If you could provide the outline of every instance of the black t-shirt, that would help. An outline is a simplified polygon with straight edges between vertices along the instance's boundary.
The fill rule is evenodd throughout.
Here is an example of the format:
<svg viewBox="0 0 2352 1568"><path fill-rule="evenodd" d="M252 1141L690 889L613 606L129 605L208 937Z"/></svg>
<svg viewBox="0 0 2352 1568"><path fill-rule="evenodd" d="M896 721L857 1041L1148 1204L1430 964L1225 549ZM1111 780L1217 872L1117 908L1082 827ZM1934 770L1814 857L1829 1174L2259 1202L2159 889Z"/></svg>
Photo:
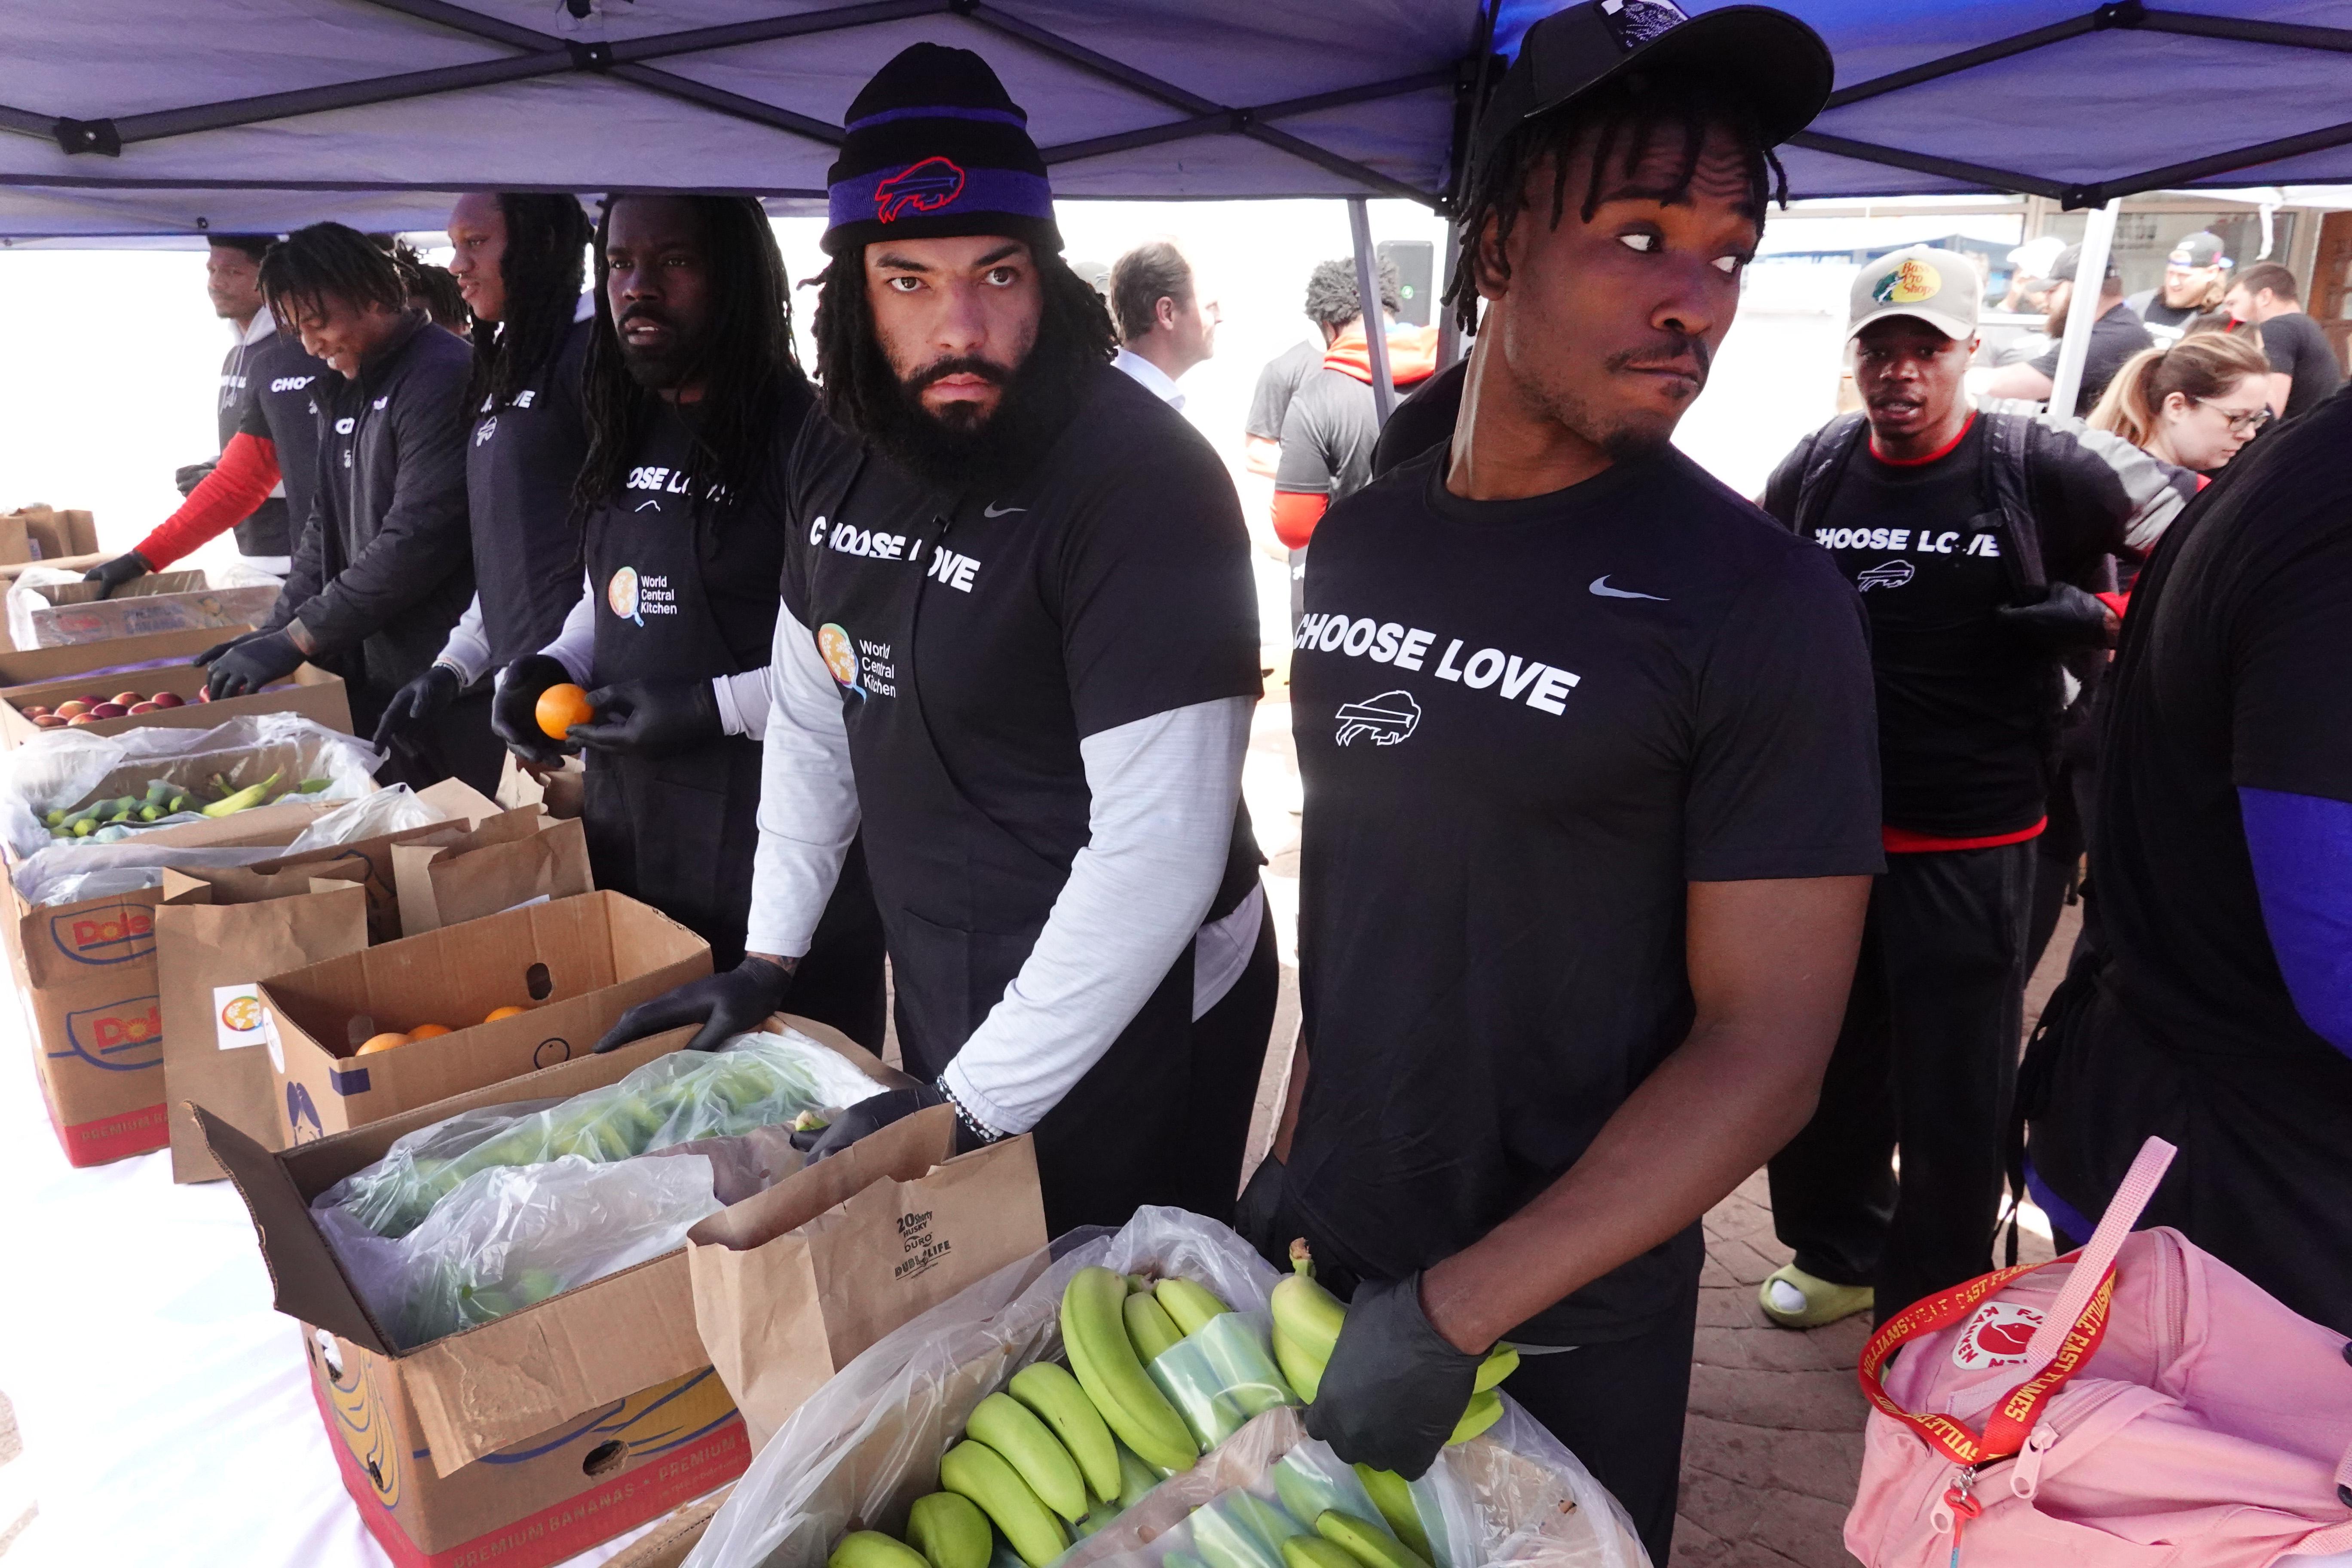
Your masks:
<svg viewBox="0 0 2352 1568"><path fill-rule="evenodd" d="M582 404L582 370L595 322L593 316L573 323L550 356L501 406L487 396L474 416L467 449L467 483L476 580L493 668L539 650L555 638L581 591L581 539L572 514L572 490L586 454L587 437ZM809 401L804 385L795 391L794 425Z"/></svg>
<svg viewBox="0 0 2352 1568"><path fill-rule="evenodd" d="M251 347L244 361L247 395L236 431L273 443L285 494L289 554L310 515L317 492L320 429L316 401L320 378L333 374L324 363L303 351L298 335L282 328Z"/></svg>
<svg viewBox="0 0 2352 1568"><path fill-rule="evenodd" d="M2270 943L2247 850L2237 791L2241 786L2352 802L2352 395L2340 394L2232 462L2208 500L2174 524L2139 580L2121 653L2107 682L2110 714L2090 863L2094 910L2113 963L2106 979L2133 1016L2178 1054L2224 1064L2246 1084L2268 1082L2265 1098L2318 1093L2342 1115L2352 1112L2352 1063L2305 1024L2287 993Z"/></svg>
<svg viewBox="0 0 2352 1568"><path fill-rule="evenodd" d="M2311 410L2336 390L2344 379L2340 364L2323 330L2309 315L2298 310L2274 317L2258 326L2261 342L2273 372L2292 376L2286 408L2276 411L2281 417L2291 417Z"/></svg>
<svg viewBox="0 0 2352 1568"><path fill-rule="evenodd" d="M2168 346L2177 342L2204 311L2203 307L2194 306L2175 308L2164 302L2161 289L2157 289L2132 296L2126 302L2141 320L2153 340Z"/></svg>
<svg viewBox="0 0 2352 1568"><path fill-rule="evenodd" d="M1321 344L1303 341L1266 363L1258 375L1245 423L1246 436L1279 441L1287 408L1302 380L1318 368L1326 352Z"/></svg>
<svg viewBox="0 0 2352 1568"><path fill-rule="evenodd" d="M1333 502L1360 489L1371 479L1372 451L1381 430L1373 387L1338 369L1317 368L1302 380L1289 404L1282 427L1280 458L1276 480L1277 491L1327 495Z"/></svg>
<svg viewBox="0 0 2352 1568"><path fill-rule="evenodd" d="M1304 780L1300 975L1310 1073L1285 1183L1318 1254L1364 1278L1397 1278L1465 1248L1565 1173L1634 1087L1683 1041L1694 1016L1684 942L1688 882L1870 874L1883 866L1867 647L1859 604L1825 559L1671 450L1544 497L1482 504L1447 493L1439 456L1427 453L1336 506L1317 531L1292 668L1294 731ZM1595 1342L1633 1334L1694 1289L1702 1250L1696 1226L1514 1331L1530 1342Z"/></svg>
<svg viewBox="0 0 2352 1568"><path fill-rule="evenodd" d="M2093 323L2074 416L2086 417L2116 374L2134 354L2154 345L2154 340L2137 314L2120 300ZM2063 340L2054 340L2043 355L2031 362L2032 367L2047 377L2055 377Z"/></svg>
<svg viewBox="0 0 2352 1568"><path fill-rule="evenodd" d="M1390 418L1382 427L1373 453L1372 474L1376 478L1444 443L1449 443L1458 416L1468 364L1466 356L1431 376L1393 408Z"/></svg>
<svg viewBox="0 0 2352 1568"><path fill-rule="evenodd" d="M912 917L935 931L1010 937L1024 953L1090 833L1080 740L1157 713L1260 690L1256 604L1239 501L1222 462L1188 422L1138 383L1107 365L1092 372L1084 405L1033 474L1005 493L940 497L818 414L808 420L793 458L782 598L841 679L871 875L887 920Z"/></svg>

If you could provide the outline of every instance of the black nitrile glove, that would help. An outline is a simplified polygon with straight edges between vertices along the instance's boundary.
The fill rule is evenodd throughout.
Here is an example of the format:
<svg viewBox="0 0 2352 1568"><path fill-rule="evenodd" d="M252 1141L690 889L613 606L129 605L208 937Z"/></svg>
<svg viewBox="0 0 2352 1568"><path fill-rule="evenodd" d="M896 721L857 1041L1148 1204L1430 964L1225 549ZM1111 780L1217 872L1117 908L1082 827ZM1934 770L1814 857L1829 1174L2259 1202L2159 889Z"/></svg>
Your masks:
<svg viewBox="0 0 2352 1568"><path fill-rule="evenodd" d="M547 735L539 725L535 712L539 698L551 687L570 682L572 677L561 661L548 655L531 655L513 661L498 674L491 709L491 730L519 757L545 768L560 765L569 746Z"/></svg>
<svg viewBox="0 0 2352 1568"><path fill-rule="evenodd" d="M257 631L246 633L208 647L194 657L190 663L199 667L207 667L237 647L269 634Z"/></svg>
<svg viewBox="0 0 2352 1568"><path fill-rule="evenodd" d="M926 1108L948 1103L946 1093L930 1084L885 1091L848 1106L826 1127L792 1134L794 1145L809 1154L811 1163L841 1152L863 1137ZM982 1142L958 1118L956 1152L964 1153L980 1147Z"/></svg>
<svg viewBox="0 0 2352 1568"><path fill-rule="evenodd" d="M97 598L105 599L116 589L137 577L153 573L154 567L140 552L133 550L89 569L82 581L101 584Z"/></svg>
<svg viewBox="0 0 2352 1568"><path fill-rule="evenodd" d="M1288 1253L1289 1241L1296 1230L1285 1232L1281 1223L1282 1200L1285 1166L1271 1152L1265 1155L1244 1188L1236 1204L1232 1227L1270 1264L1285 1271L1292 1267Z"/></svg>
<svg viewBox="0 0 2352 1568"><path fill-rule="evenodd" d="M397 691L387 704L372 740L377 751L388 751L393 742L420 727L425 721L447 709L460 694L464 686L457 670L436 662Z"/></svg>
<svg viewBox="0 0 2352 1568"><path fill-rule="evenodd" d="M791 984L791 972L770 961L748 955L732 970L695 980L628 1009L593 1048L600 1054L651 1035L698 1022L703 1026L687 1045L692 1050L713 1050L735 1035L757 1031L772 1013L778 1010Z"/></svg>
<svg viewBox="0 0 2352 1568"><path fill-rule="evenodd" d="M288 677L304 661L304 655L285 631L257 633L232 645L214 658L199 661L209 665L208 690L215 700L248 694Z"/></svg>
<svg viewBox="0 0 2352 1568"><path fill-rule="evenodd" d="M2072 584L2061 582L2049 584L2045 596L2036 604L1999 605L1995 612L2001 623L2033 647L2048 653L2114 647L2116 620L2112 611L2097 597Z"/></svg>
<svg viewBox="0 0 2352 1568"><path fill-rule="evenodd" d="M191 495L214 471L217 465L217 458L181 467L175 470L174 479L175 487L184 499Z"/></svg>
<svg viewBox="0 0 2352 1568"><path fill-rule="evenodd" d="M1360 1283L1355 1292L1305 1423L1310 1436L1329 1444L1342 1460L1393 1471L1410 1480L1422 1477L1444 1447L1470 1402L1482 1355L1458 1350L1432 1326L1419 1302L1420 1272L1400 1280Z"/></svg>
<svg viewBox="0 0 2352 1568"><path fill-rule="evenodd" d="M587 695L597 719L591 724L571 726L566 734L586 749L624 755L661 756L708 744L723 737L723 729L713 685L709 679L627 681L597 689Z"/></svg>

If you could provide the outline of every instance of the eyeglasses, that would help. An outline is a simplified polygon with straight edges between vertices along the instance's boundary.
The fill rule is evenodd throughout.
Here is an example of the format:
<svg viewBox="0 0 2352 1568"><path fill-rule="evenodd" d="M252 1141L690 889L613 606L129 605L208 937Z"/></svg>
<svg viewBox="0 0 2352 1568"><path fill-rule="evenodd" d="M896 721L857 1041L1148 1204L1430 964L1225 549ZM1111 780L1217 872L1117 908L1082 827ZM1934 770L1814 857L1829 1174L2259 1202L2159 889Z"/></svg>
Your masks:
<svg viewBox="0 0 2352 1568"><path fill-rule="evenodd" d="M2271 413L2267 408L2251 411L2234 411L2221 407L2210 399L2197 398L2192 400L2201 405L2210 406L2223 414L2231 433L2251 436L2259 432L2271 419Z"/></svg>

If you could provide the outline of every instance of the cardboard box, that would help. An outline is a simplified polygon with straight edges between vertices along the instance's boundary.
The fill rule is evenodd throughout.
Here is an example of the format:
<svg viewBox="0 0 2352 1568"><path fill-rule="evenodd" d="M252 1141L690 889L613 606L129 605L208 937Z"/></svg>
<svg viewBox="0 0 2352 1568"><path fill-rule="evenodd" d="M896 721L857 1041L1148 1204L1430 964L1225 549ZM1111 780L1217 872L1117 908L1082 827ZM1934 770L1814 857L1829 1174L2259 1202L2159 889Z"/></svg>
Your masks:
<svg viewBox="0 0 2352 1568"><path fill-rule="evenodd" d="M397 1564L439 1567L495 1562L515 1568L541 1568L653 1519L740 1476L751 1455L741 1424L693 1330L691 1289L683 1249L411 1351L397 1351L358 1298L308 1212L311 1197L381 1156L399 1135L476 1107L572 1095L610 1083L692 1037L682 1028L605 1054L572 1060L280 1152L270 1152L204 1110L197 1113L211 1148L247 1205L273 1281L277 1309L302 1321L314 1392L346 1485L371 1531ZM894 1076L877 1060L824 1027L791 1018L791 1026L840 1051L880 1080Z"/></svg>
<svg viewBox="0 0 2352 1568"><path fill-rule="evenodd" d="M25 716L23 709L35 705L48 707L103 691L109 698L124 690L137 690L144 696L169 690L184 699L182 706L100 721L76 727L78 732L108 735L133 729L156 727L212 728L241 715L279 712L296 713L340 732L352 733L352 728L345 685L341 678L306 663L299 666L288 681L248 695L204 703L196 700L209 676L205 669L186 664L107 678L83 674L0 692L0 748L13 748L61 731L42 729ZM213 631L194 634L219 638Z"/></svg>
<svg viewBox="0 0 2352 1568"><path fill-rule="evenodd" d="M159 889L138 890L61 905L35 908L4 878L7 915L0 928L27 1021L44 1105L71 1165L98 1164L162 1147L168 1142L154 914L166 895ZM232 819L207 824L215 843L250 845L286 842L300 826Z"/></svg>
<svg viewBox="0 0 2352 1568"><path fill-rule="evenodd" d="M278 775L278 788L289 789L301 781L311 759L303 745L288 740L231 752L200 751L175 757L152 757L129 762L102 776L77 805L90 801L146 794L150 779L163 779L209 801L215 797L206 787L211 773L225 772L231 786L243 787ZM146 829L136 837L145 845L189 848L222 844L247 845L290 844L311 821L351 802L289 795L271 804L246 809L226 816ZM236 758L232 766L223 763L227 755Z"/></svg>
<svg viewBox="0 0 2352 1568"><path fill-rule="evenodd" d="M955 1111L937 1105L916 1112L698 1223L687 1237L698 1333L746 1421L755 1451L836 1372L884 1336L999 1268L1042 1250L1048 1244L1033 1140L1021 1135L957 1156Z"/></svg>
<svg viewBox="0 0 2352 1568"><path fill-rule="evenodd" d="M17 689L83 676L142 674L149 669L187 667L195 654L253 627L198 628L117 638L103 642L22 650L0 649L0 699L15 700ZM100 680L114 690L116 684Z"/></svg>
<svg viewBox="0 0 2352 1568"><path fill-rule="evenodd" d="M287 1143L307 1143L586 1054L628 1007L711 972L709 951L703 940L650 907L606 890L563 899L432 931L268 979L260 987ZM453 1032L355 1059L356 1047L380 1032L406 1032L426 1023L441 1023ZM530 1010L496 1022L475 1022L505 1005Z"/></svg>
<svg viewBox="0 0 2352 1568"><path fill-rule="evenodd" d="M7 516L22 527L28 546L26 560L37 560L50 564L61 563L61 558L97 554L100 549L93 514L86 510L56 510L45 503L35 503Z"/></svg>
<svg viewBox="0 0 2352 1568"><path fill-rule="evenodd" d="M37 558L28 536L27 521L22 513L0 514L0 564L29 563Z"/></svg>
<svg viewBox="0 0 2352 1568"><path fill-rule="evenodd" d="M281 590L276 585L210 589L202 572L184 571L149 574L124 584L105 599L98 598L99 584L78 582L23 592L39 599L21 619L12 612L10 636L19 647L79 644L134 635L202 627L223 628L258 625L267 619Z"/></svg>

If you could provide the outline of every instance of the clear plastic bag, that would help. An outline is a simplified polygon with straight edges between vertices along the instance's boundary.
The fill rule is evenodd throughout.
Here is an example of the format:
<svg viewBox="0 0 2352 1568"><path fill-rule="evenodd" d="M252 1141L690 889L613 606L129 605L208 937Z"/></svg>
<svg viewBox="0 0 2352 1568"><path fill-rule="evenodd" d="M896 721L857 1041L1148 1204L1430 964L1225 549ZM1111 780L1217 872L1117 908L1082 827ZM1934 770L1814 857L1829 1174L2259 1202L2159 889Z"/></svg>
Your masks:
<svg viewBox="0 0 2352 1568"><path fill-rule="evenodd" d="M396 1239L417 1227L469 1177L494 1167L538 1165L572 1155L590 1163L613 1163L701 1139L739 1136L757 1128L787 1124L803 1110L835 1110L877 1091L874 1082L835 1051L790 1032L736 1036L715 1052L673 1051L657 1058L610 1085L555 1102L524 1102L467 1111L402 1136L381 1159L333 1185L312 1201L313 1212L337 1208L368 1233Z"/></svg>
<svg viewBox="0 0 2352 1568"><path fill-rule="evenodd" d="M340 846L450 820L450 815L433 804L417 797L406 784L401 782L360 797L313 820L280 854L291 857L310 850Z"/></svg>
<svg viewBox="0 0 2352 1568"><path fill-rule="evenodd" d="M484 1322L677 1249L694 1223L723 1207L713 1193L712 1161L705 1155L598 1163L572 1155L526 1167L500 1166L478 1171L454 1188L424 1222L397 1240L373 1236L341 1208L320 1214L321 1228L371 1313L402 1348L411 1348Z"/></svg>
<svg viewBox="0 0 2352 1568"><path fill-rule="evenodd" d="M1271 1313L1254 1310L1227 1311L1213 1318L1151 1362L1149 1372L1204 1449L1225 1440L1258 1414L1298 1400L1278 1373L1271 1350Z"/></svg>
<svg viewBox="0 0 2352 1568"><path fill-rule="evenodd" d="M1083 1266L1194 1279L1243 1315L1265 1311L1277 1274L1226 1226L1177 1209L1144 1208L1120 1231L1076 1234L979 1282L891 1333L854 1359L793 1414L753 1460L688 1560L686 1568L818 1568L851 1524L903 1534L908 1506L938 1485L938 1459L982 1398L1001 1389L1020 1367L1060 1353L1059 1305L1068 1280ZM1412 1489L1440 1568L1479 1568L1501 1562L1538 1568L1644 1568L1645 1560L1622 1509L1565 1448L1506 1397L1506 1415L1485 1436L1450 1449ZM1186 1516L1236 1487L1276 1497L1275 1463L1307 1443L1300 1410L1286 1405L1265 1412L1063 1555L1055 1568L1151 1568L1192 1541ZM1331 1456L1314 1473L1333 1489L1341 1485Z"/></svg>

